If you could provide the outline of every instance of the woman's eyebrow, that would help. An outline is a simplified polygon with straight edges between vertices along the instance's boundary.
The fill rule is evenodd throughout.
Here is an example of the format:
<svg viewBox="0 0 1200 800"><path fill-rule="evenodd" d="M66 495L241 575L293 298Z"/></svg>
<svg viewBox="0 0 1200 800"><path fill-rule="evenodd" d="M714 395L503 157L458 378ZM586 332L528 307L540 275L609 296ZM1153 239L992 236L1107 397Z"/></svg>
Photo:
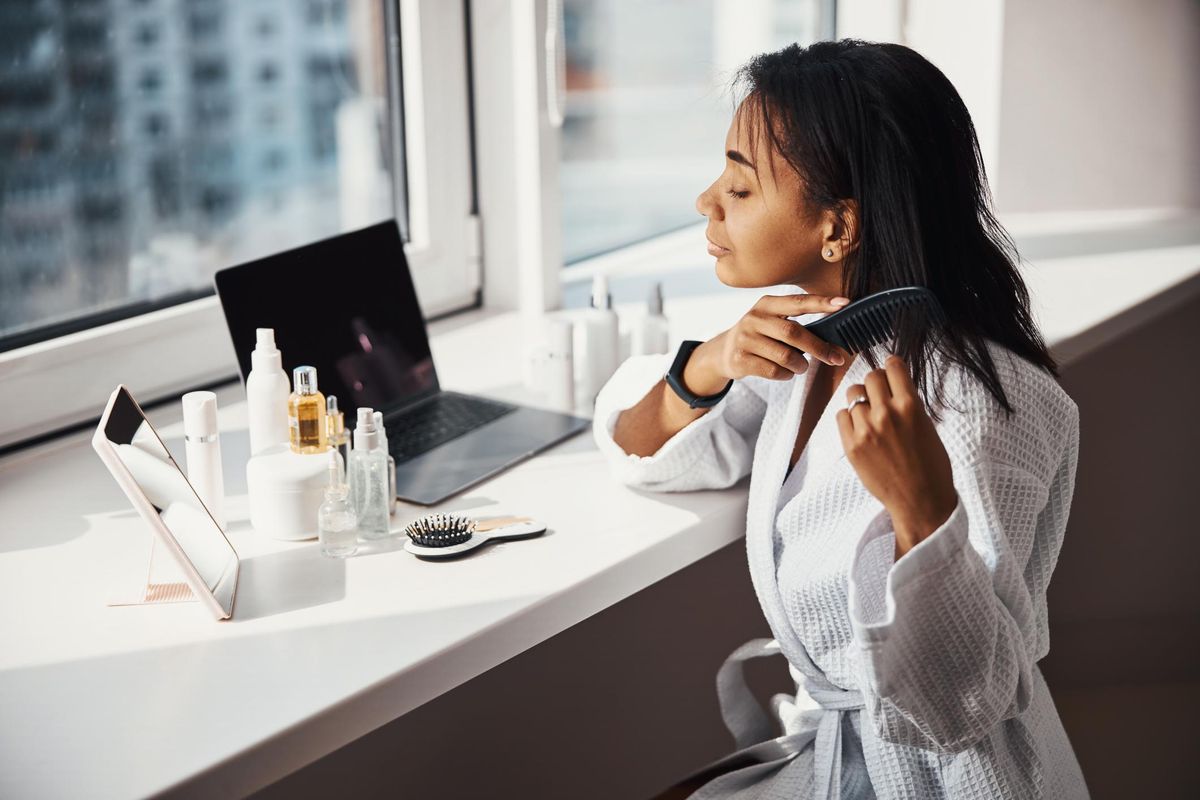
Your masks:
<svg viewBox="0 0 1200 800"><path fill-rule="evenodd" d="M756 172L756 168L754 164L742 154L738 151L734 150L728 150L726 154L727 158L732 161L745 165Z"/></svg>

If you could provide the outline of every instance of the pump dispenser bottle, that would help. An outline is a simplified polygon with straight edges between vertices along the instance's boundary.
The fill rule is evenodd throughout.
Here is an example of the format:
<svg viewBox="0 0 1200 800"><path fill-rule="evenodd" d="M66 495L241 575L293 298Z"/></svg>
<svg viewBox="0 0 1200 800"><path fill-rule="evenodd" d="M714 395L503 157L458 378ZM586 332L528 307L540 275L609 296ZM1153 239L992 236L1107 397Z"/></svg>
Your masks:
<svg viewBox="0 0 1200 800"><path fill-rule="evenodd" d="M612 305L606 274L599 273L594 276L590 308L585 311L580 325L576 326L576 351L583 357L576 359L575 370L581 389L577 398L587 409L591 409L599 391L619 366L620 343L619 319Z"/></svg>
<svg viewBox="0 0 1200 800"><path fill-rule="evenodd" d="M661 354L667 352L669 344L668 323L663 313L662 282L655 282L650 290L647 302L647 310L644 316L636 319L631 333L631 355Z"/></svg>
<svg viewBox="0 0 1200 800"><path fill-rule="evenodd" d="M354 433L354 448L351 452L350 470L353 504L357 514L360 535L366 539L379 539L389 535L389 519L387 495L387 460L379 445L379 433L375 425L373 408L361 407L357 411L357 423Z"/></svg>
<svg viewBox="0 0 1200 800"><path fill-rule="evenodd" d="M396 463L394 457L390 454L382 412L377 410L373 413L376 428L379 434L379 445L386 457L388 468L388 504L389 514L394 513L396 505Z"/></svg>
<svg viewBox="0 0 1200 800"><path fill-rule="evenodd" d="M251 354L252 368L246 379L247 411L251 456L271 446L289 442L288 413L288 400L291 388L287 376L282 367L281 354L276 346L273 328L258 328L256 348Z"/></svg>
<svg viewBox="0 0 1200 800"><path fill-rule="evenodd" d="M323 452L327 448L326 421L326 404L323 396L317 389L317 373L315 368L310 366L299 366L293 372L294 391L289 397L287 407L291 450L300 454L311 454Z"/></svg>

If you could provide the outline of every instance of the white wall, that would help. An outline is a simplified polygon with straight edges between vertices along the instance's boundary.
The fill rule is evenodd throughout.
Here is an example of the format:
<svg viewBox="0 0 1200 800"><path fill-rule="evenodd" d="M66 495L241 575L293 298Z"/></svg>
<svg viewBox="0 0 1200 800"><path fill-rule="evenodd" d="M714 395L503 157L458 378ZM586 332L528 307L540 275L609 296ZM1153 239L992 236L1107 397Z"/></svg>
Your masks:
<svg viewBox="0 0 1200 800"><path fill-rule="evenodd" d="M998 208L1002 213L1140 208L1200 208L1200 4L1194 0L1004 0L1003 84L1000 102Z"/></svg>
<svg viewBox="0 0 1200 800"><path fill-rule="evenodd" d="M838 36L904 43L920 52L943 71L959 91L975 122L990 186L1001 214L1049 212L1089 212L1134 209L1200 209L1200 4L1195 0L1008 0L838 0Z"/></svg>

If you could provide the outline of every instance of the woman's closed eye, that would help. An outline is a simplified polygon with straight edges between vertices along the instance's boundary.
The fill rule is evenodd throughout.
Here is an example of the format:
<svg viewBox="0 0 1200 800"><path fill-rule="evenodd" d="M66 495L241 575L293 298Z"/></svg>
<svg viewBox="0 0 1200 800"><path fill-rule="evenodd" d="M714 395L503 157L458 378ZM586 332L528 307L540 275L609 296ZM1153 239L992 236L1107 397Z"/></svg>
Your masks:
<svg viewBox="0 0 1200 800"><path fill-rule="evenodd" d="M743 199L749 195L749 190L739 191L731 189L726 192L731 196L738 199Z"/></svg>

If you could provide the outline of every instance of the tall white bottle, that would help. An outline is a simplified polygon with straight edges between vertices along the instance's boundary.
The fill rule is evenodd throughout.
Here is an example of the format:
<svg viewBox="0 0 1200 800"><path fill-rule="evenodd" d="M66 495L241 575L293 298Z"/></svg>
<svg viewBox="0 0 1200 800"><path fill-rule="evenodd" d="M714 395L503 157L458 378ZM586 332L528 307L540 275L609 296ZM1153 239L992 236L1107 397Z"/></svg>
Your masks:
<svg viewBox="0 0 1200 800"><path fill-rule="evenodd" d="M577 399L586 409L593 409L596 395L619 366L620 348L619 318L612 306L606 275L599 273L594 276L591 301L591 306L585 310L575 331L575 370L580 389Z"/></svg>
<svg viewBox="0 0 1200 800"><path fill-rule="evenodd" d="M662 282L654 282L648 297L646 314L633 320L631 339L631 355L661 354L668 352L669 342L668 322L663 313Z"/></svg>
<svg viewBox="0 0 1200 800"><path fill-rule="evenodd" d="M182 398L187 478L221 529L225 530L223 470L221 460L218 425L216 395L210 391L195 391L184 394Z"/></svg>
<svg viewBox="0 0 1200 800"><path fill-rule="evenodd" d="M554 318L549 318L546 326L547 346L544 373L546 391L549 407L565 413L574 413L575 407L573 340L574 324L569 320Z"/></svg>
<svg viewBox="0 0 1200 800"><path fill-rule="evenodd" d="M282 367L281 353L276 346L273 328L258 328L256 347L252 354L252 369L246 380L248 426L250 439L250 451L252 456L276 444L289 443L288 415L288 399L291 389L289 380Z"/></svg>

